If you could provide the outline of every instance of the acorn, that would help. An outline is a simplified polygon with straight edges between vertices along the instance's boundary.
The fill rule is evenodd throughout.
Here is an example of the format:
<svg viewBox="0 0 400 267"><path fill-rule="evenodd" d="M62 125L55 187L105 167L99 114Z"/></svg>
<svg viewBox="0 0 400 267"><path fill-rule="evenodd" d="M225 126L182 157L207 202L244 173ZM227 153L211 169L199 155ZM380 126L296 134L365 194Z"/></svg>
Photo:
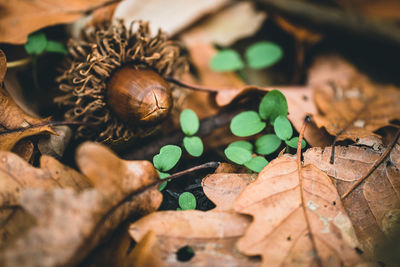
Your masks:
<svg viewBox="0 0 400 267"><path fill-rule="evenodd" d="M188 59L184 49L181 44L175 41L168 40L167 35L160 30L153 37L147 22L133 22L129 28L125 27L123 21L119 21L115 24L100 25L95 28L89 28L82 33L82 38L78 40L71 39L68 44L68 48L70 56L66 67L61 76L57 78L59 89L65 94L55 98L55 102L59 104L65 111L64 116L66 120L79 121L85 123L77 128L76 137L94 140L109 143L118 142L146 136L154 132L160 124L167 118L173 107L172 87L168 84L164 77L172 77L177 76L188 69Z"/></svg>

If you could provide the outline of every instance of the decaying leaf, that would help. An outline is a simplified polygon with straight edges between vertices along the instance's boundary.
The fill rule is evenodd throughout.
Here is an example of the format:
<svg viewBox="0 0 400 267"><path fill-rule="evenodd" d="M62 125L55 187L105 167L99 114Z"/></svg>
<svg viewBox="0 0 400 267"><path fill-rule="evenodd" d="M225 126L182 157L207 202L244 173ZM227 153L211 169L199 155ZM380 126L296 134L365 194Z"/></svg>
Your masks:
<svg viewBox="0 0 400 267"><path fill-rule="evenodd" d="M0 19L0 43L4 43L21 44L26 43L28 35L31 33L47 26L71 22L76 20L85 14L85 12L92 10L103 5L108 2L112 2L109 0L89 0L85 1L77 0L60 0L49 2L45 0L34 0L32 1L1 1L0 8L2 11Z"/></svg>
<svg viewBox="0 0 400 267"><path fill-rule="evenodd" d="M236 200L234 206L236 212L252 215L254 218L245 235L237 243L238 249L247 255L261 255L263 259L263 266L274 266L307 265L320 264L320 266L353 266L361 261L355 250L357 242L354 236L352 226L341 203L335 187L327 175L312 165L305 166L302 170L304 199L301 198L298 167L295 159L288 156L283 156L272 161L260 173L257 179L246 187Z"/></svg>
<svg viewBox="0 0 400 267"><path fill-rule="evenodd" d="M171 0L167 2L162 0L149 0L145 2L138 0L133 0L129 1L124 1L119 4L114 13L114 18L120 19L124 19L127 29L132 20L138 20L151 21L150 25L153 33L157 32L159 28L171 35L177 34L180 31L201 17L218 9L227 4L228 0L205 0L201 1L191 0ZM169 10L174 12L165 12Z"/></svg>
<svg viewBox="0 0 400 267"><path fill-rule="evenodd" d="M381 257L378 252L381 247L389 240L395 236L394 233L400 230L400 170L400 146L397 144L393 149L387 159L359 186L346 198L343 200L343 204L347 211L353 223L357 236L364 251L368 257L377 258L385 263L386 259ZM329 164L331 151L330 146L324 149L320 148L311 148L304 153L304 162L313 164L334 179L338 192L342 195L349 189L354 182L364 176L373 164L380 156L384 149L378 151L369 148L352 146L347 147L337 146L335 149L335 159L334 164Z"/></svg>
<svg viewBox="0 0 400 267"><path fill-rule="evenodd" d="M140 191L159 179L156 171L150 162L144 161L122 161L107 148L96 143L85 143L78 149L76 157L77 163L82 172L94 187L77 192L69 188L56 188L49 190L30 188L22 191L20 205L36 219L36 225L32 227L21 237L5 250L1 256L2 266L46 266L73 265L79 262L96 246L125 220L134 214L142 214L156 210L161 202L162 197L156 186L143 192ZM58 170L48 167L48 171L52 173L53 180L68 179L68 175L63 175Z"/></svg>
<svg viewBox="0 0 400 267"><path fill-rule="evenodd" d="M6 57L2 50L0 50L0 86L3 83L7 68L6 61Z"/></svg>
<svg viewBox="0 0 400 267"><path fill-rule="evenodd" d="M244 256L237 252L235 245L237 239L243 235L249 223L248 217L230 212L220 211L211 211L205 212L192 210L194 211L163 211L151 214L139 220L131 225L129 231L132 237L137 241L146 238L147 246L151 245L151 249L142 249L143 253L152 251L152 255L146 254L142 256L141 266L150 266L151 261L155 261L154 257L160 258L163 264L160 266L258 266L259 260ZM176 254L181 247L189 246L193 251L195 255L189 262L178 262ZM146 235L150 231L154 231L156 238L151 234Z"/></svg>
<svg viewBox="0 0 400 267"><path fill-rule="evenodd" d="M70 168L63 165L51 157L43 156L40 161L41 168L37 168L33 167L25 161L13 153L5 151L0 151L0 205L1 209L0 218L2 222L2 226L0 229L0 248L4 248L6 245L10 245L15 239L25 233L34 223L33 217L25 212L20 205L20 200L23 189L30 188L42 189L48 191L58 187L69 188L79 191L90 187L89 181L82 175Z"/></svg>
<svg viewBox="0 0 400 267"><path fill-rule="evenodd" d="M377 84L371 81L364 75L358 72L356 68L337 56L319 58L310 70L309 83L313 88L315 102L321 113L313 116L313 118L318 127L324 127L332 135L336 136L338 141L348 139L355 141L361 138L377 134L373 132L383 127L390 125L392 120L400 119L400 89L395 87Z"/></svg>
<svg viewBox="0 0 400 267"><path fill-rule="evenodd" d="M0 50L0 150L11 150L15 145L19 141L26 137L41 134L56 134L48 125L44 125L49 119L40 119L32 117L23 111L14 101L6 90L1 86L6 72L6 59L4 53ZM37 125L36 127L32 127L32 125ZM16 130L18 131L11 131Z"/></svg>
<svg viewBox="0 0 400 267"><path fill-rule="evenodd" d="M256 179L256 174L250 174L228 173L217 173L206 176L202 181L202 186L204 192L207 196L216 206L214 210L225 210L223 211L233 210L233 204L238 195L247 187L247 185Z"/></svg>
<svg viewBox="0 0 400 267"><path fill-rule="evenodd" d="M183 41L189 46L196 43L210 44L214 43L224 47L229 47L236 41L254 35L259 30L267 16L265 12L255 9L253 3L249 2L240 2L232 5L221 11L214 14L203 22L197 24L195 27L184 32L182 36Z"/></svg>
<svg viewBox="0 0 400 267"><path fill-rule="evenodd" d="M0 150L11 150L17 142L21 140L26 137L41 134L55 134L55 133L50 126L45 124L50 120L46 119L41 119L35 118L27 114L21 109L17 105L13 100L5 89L0 88ZM33 128L32 125L37 125ZM17 130L15 131L9 131L11 130Z"/></svg>

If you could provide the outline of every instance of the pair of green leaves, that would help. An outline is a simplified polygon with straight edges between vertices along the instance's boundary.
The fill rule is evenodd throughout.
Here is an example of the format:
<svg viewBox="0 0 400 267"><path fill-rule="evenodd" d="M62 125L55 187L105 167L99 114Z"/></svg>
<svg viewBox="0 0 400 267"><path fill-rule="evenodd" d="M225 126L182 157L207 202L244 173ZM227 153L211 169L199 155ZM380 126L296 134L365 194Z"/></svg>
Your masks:
<svg viewBox="0 0 400 267"><path fill-rule="evenodd" d="M182 151L180 147L173 145L166 145L160 149L160 153L154 156L153 159L153 164L155 168L156 168L159 175L160 179L164 179L171 175L170 174L166 172L173 168L178 162L182 154ZM166 187L167 183L167 180L160 185L159 190L161 191Z"/></svg>
<svg viewBox="0 0 400 267"><path fill-rule="evenodd" d="M269 163L264 157L260 156L252 157L253 151L253 145L249 142L240 140L232 143L226 148L224 152L228 159L229 159L237 164L246 166L249 169L255 172L259 172Z"/></svg>
<svg viewBox="0 0 400 267"><path fill-rule="evenodd" d="M28 37L28 41L25 45L25 49L28 54L32 55L37 56L43 53L44 52L56 53L60 53L65 55L69 53L67 51L66 49L62 43L56 41L48 40L46 36L43 32L40 32L32 34Z"/></svg>
<svg viewBox="0 0 400 267"><path fill-rule="evenodd" d="M265 121L269 121L274 127L277 119L277 126L275 130L278 130L277 135L282 137L281 139L285 140L291 137L293 131L289 122L286 117L288 113L288 105L285 96L278 90L272 90L264 96L260 103L258 113L254 111L245 111L235 116L231 121L230 128L233 134L240 137L248 137L259 133L264 130L267 124Z"/></svg>
<svg viewBox="0 0 400 267"><path fill-rule="evenodd" d="M199 120L195 112L189 109L186 109L181 112L180 117L180 123L182 131L186 135L183 140L183 144L186 150L191 156L198 157L202 155L204 149L202 141L198 136L194 136L199 129Z"/></svg>
<svg viewBox="0 0 400 267"><path fill-rule="evenodd" d="M275 134L266 134L257 139L255 143L255 152L260 155L268 155L274 153L281 145L283 140L289 147L297 148L298 137L292 138L293 130L291 124L287 118L288 110L288 105L285 97L279 90L272 90L265 95L260 103L258 112L252 111L246 111L239 114L234 117L231 122L230 127L233 134L240 137L248 137L259 133L265 129L268 121L273 126ZM238 141L229 145L225 151L227 158L238 164L244 165L251 170L258 172L267 165L268 161L264 157L260 156L252 157L253 151L253 145L246 141ZM302 140L302 149L307 144Z"/></svg>
<svg viewBox="0 0 400 267"><path fill-rule="evenodd" d="M276 63L282 58L283 54L282 49L276 44L272 42L265 41L261 41L254 44L248 47L245 52L245 56L248 66L253 69L261 69L272 66ZM212 58L210 65L213 70L221 72L234 71L240 70L244 68L244 64L239 54L235 50L231 49L225 49L218 52L215 57Z"/></svg>

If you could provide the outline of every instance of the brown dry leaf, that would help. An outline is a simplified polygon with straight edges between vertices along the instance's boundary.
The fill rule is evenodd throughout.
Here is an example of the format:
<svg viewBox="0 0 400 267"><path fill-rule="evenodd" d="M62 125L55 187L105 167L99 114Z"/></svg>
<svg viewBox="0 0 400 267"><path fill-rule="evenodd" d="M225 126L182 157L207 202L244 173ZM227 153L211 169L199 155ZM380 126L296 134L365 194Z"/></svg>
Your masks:
<svg viewBox="0 0 400 267"><path fill-rule="evenodd" d="M321 113L313 116L314 120L318 127L324 127L332 135L336 136L338 141L348 139L355 141L361 138L373 135L378 136L373 132L383 127L391 125L391 120L400 119L400 89L393 86L387 86L376 84L371 81L363 74L359 73L356 68L344 60L336 56L318 58L310 70L309 83L313 88L314 92L314 99L317 106Z"/></svg>
<svg viewBox="0 0 400 267"><path fill-rule="evenodd" d="M65 23L73 22L82 16L87 12L95 9L111 1L112 0L88 0L84 1L78 0L57 0L53 1L41 0L34 0L30 1L1 1L0 4L1 15L0 20L0 43L24 44L27 40L27 36L31 33L48 26Z"/></svg>
<svg viewBox="0 0 400 267"><path fill-rule="evenodd" d="M155 260L154 257L159 258L163 264L158 266L257 266L260 261L242 255L236 250L235 245L237 239L243 235L249 223L249 217L229 212L221 211L210 211L206 212L192 210L194 211L163 211L151 214L137 221L130 226L130 235L137 241L144 239L145 246L145 248L140 251L145 252L153 251L153 255L142 255L141 262L142 266L150 266L150 262ZM180 262L177 260L176 253L179 249L186 246L191 247L195 254L193 258L187 262ZM151 234L146 235L149 231L153 231L157 237L155 242ZM147 248L151 245L151 249Z"/></svg>
<svg viewBox="0 0 400 267"><path fill-rule="evenodd" d="M83 176L74 170L63 165L51 157L43 156L40 161L41 168L37 168L33 167L25 161L13 153L5 151L0 151L0 208L1 206L0 218L3 222L0 232L0 248L4 248L6 245L10 245L14 240L26 232L34 223L33 217L25 212L20 206L21 192L27 188L38 188L49 191L54 188L61 187L73 188L78 191L90 187L89 181Z"/></svg>
<svg viewBox="0 0 400 267"><path fill-rule="evenodd" d="M257 174L249 174L227 173L217 173L206 176L202 181L203 190L206 195L216 206L214 210L222 210L224 211L233 210L233 204L235 200L239 195L247 186L249 184L256 179Z"/></svg>
<svg viewBox="0 0 400 267"><path fill-rule="evenodd" d="M6 62L6 57L2 50L0 50L0 86L3 83L7 68L7 64L6 66L7 60Z"/></svg>
<svg viewBox="0 0 400 267"><path fill-rule="evenodd" d="M400 20L400 2L397 0L384 0L376 1L354 0L349 1L347 0L333 0L338 4L343 7L348 11L352 11L364 15L378 19L387 20Z"/></svg>
<svg viewBox="0 0 400 267"><path fill-rule="evenodd" d="M374 257L384 262L386 258L381 258L378 252L385 242L394 237L394 232L399 231L400 205L400 146L397 144L393 149L389 157L359 186L345 199L343 200L343 204L346 209L353 224L357 235L363 250L368 257ZM370 148L351 146L347 147L339 146L335 146L335 159L334 164L330 164L331 148L314 148L307 150L304 154L304 162L313 164L333 178L336 184L338 191L341 195L347 191L354 182L365 175L384 150L376 151Z"/></svg>
<svg viewBox="0 0 400 267"><path fill-rule="evenodd" d="M335 187L327 175L312 165L305 166L302 170L304 193L304 200L302 201L300 191L298 166L295 159L288 156L283 156L270 162L259 174L258 178L246 187L236 200L234 205L235 211L254 216L253 221L242 238L237 243L238 249L247 255L261 255L263 259L262 266L285 266L298 265L311 266L318 263L319 258L321 266L354 266L361 261L355 250L356 242L354 238L352 226L341 203Z"/></svg>
<svg viewBox="0 0 400 267"><path fill-rule="evenodd" d="M0 130L1 128L0 137L0 150L11 150L17 142L21 140L26 137L35 135L44 134L55 134L55 133L50 126L45 124L50 120L44 119L35 118L29 115L22 110L17 105L10 96L6 90L0 87ZM7 132L5 131L15 130L20 128L20 130L12 132ZM31 126L38 125L34 127Z"/></svg>
<svg viewBox="0 0 400 267"><path fill-rule="evenodd" d="M190 46L195 43L212 44L217 44L221 46L228 47L238 40L241 39L252 36L259 30L267 16L265 12L256 9L253 3L249 2L240 2L227 7L204 21L196 24L197 25L184 33L182 37L186 44Z"/></svg>
<svg viewBox="0 0 400 267"><path fill-rule="evenodd" d="M114 18L119 19L124 19L125 25L129 28L130 23L134 20L140 20L149 21L153 33L155 33L161 28L170 35L178 34L177 33L204 16L217 10L225 5L230 1L226 0L204 0L200 1L194 0L171 0L167 1L161 0L148 0L144 2L140 0L131 0L129 1L123 1L119 4L114 13Z"/></svg>
<svg viewBox="0 0 400 267"><path fill-rule="evenodd" d="M140 193L146 187L159 179L156 171L150 162L144 161L125 161L120 159L107 148L95 143L85 143L78 148L76 159L78 166L94 187L80 192L65 188L56 188L52 190L34 189L30 188L22 191L20 205L36 219L36 225L30 228L24 236L15 241L13 245L7 248L1 258L3 266L70 266L78 263L95 247L120 225L125 220L134 214L144 214L156 210L161 202L162 196L156 187ZM65 179L67 175L61 175L60 171L50 168L54 164L49 164L48 171L52 173L54 180Z"/></svg>

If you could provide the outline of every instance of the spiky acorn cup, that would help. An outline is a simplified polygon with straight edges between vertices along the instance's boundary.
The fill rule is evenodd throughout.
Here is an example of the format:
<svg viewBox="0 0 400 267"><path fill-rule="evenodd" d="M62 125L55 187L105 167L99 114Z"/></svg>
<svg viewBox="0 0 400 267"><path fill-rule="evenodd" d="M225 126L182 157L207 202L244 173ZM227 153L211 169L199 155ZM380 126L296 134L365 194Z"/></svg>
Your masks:
<svg viewBox="0 0 400 267"><path fill-rule="evenodd" d="M168 115L172 108L172 101L171 88L163 77L177 76L188 69L188 60L181 45L175 41L168 40L166 34L159 30L156 36L151 35L149 24L145 22L134 22L128 30L120 20L119 23L102 26L96 29L90 28L85 31L81 40L70 40L68 47L70 55L69 66L57 80L59 87L65 94L55 98L55 102L65 109L65 120L80 121L86 123L77 128L76 137L94 140L109 143L118 143L151 134Z"/></svg>

